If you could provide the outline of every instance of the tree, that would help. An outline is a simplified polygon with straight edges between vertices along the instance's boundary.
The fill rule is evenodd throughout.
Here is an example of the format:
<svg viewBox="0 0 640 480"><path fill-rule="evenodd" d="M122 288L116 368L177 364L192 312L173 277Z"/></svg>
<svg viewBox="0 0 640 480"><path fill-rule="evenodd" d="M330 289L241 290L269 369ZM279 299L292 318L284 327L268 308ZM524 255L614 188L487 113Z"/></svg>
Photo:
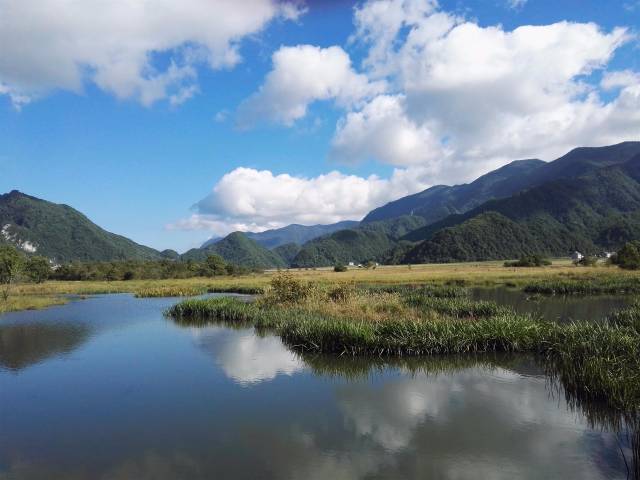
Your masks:
<svg viewBox="0 0 640 480"><path fill-rule="evenodd" d="M346 266L342 264L336 264L334 267L334 272L345 272L348 270Z"/></svg>
<svg viewBox="0 0 640 480"><path fill-rule="evenodd" d="M2 287L2 296L5 302L8 299L10 288L23 267L23 260L22 256L14 246L0 246L0 284Z"/></svg>
<svg viewBox="0 0 640 480"><path fill-rule="evenodd" d="M34 256L29 258L28 258L24 266L24 271L31 280L36 283L41 283L48 279L51 272L51 267L48 259L44 257L40 256Z"/></svg>
<svg viewBox="0 0 640 480"><path fill-rule="evenodd" d="M617 252L611 260L613 264L619 264L620 268L634 270L640 269L640 241L635 240L627 243Z"/></svg>
<svg viewBox="0 0 640 480"><path fill-rule="evenodd" d="M208 276L225 275L227 272L226 268L226 264L224 260L221 256L213 254L214 255L209 255L206 259L206 264L208 272Z"/></svg>
<svg viewBox="0 0 640 480"><path fill-rule="evenodd" d="M581 266L590 267L596 266L598 260L596 256L585 255L582 259L577 262L577 265Z"/></svg>

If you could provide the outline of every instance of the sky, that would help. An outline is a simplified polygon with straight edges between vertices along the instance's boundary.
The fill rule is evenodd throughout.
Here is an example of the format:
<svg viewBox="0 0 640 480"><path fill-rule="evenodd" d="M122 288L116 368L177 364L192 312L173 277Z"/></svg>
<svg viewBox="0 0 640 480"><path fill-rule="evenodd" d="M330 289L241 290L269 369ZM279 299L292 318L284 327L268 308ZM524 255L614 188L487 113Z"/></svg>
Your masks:
<svg viewBox="0 0 640 480"><path fill-rule="evenodd" d="M437 184L461 184L518 158L555 159L576 146L601 146L640 138L640 0L366 0L354 2L334 0L142 0L134 2L121 0L0 0L0 193L15 189L44 199L73 206L102 227L158 249L171 248L182 252L210 238L239 230L259 231L292 223L315 224L359 219L376 206Z"/></svg>

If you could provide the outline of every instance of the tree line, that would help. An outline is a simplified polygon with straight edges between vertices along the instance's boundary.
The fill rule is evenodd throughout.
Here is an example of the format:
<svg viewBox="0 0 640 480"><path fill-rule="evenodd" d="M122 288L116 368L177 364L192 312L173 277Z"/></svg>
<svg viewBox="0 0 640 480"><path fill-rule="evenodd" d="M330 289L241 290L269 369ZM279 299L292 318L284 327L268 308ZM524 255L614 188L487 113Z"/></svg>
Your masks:
<svg viewBox="0 0 640 480"><path fill-rule="evenodd" d="M227 275L238 275L250 273L254 270L228 263L218 255L210 255L203 261L177 261L171 260L139 261L83 262L71 262L66 264L53 266L47 257L39 256L27 256L23 254L14 247L9 245L2 245L0 249L0 285L2 285L2 295L6 298L11 285L20 281L26 281L36 283L41 283L47 280L91 281L107 281L145 279L174 279L198 277L210 277Z"/></svg>

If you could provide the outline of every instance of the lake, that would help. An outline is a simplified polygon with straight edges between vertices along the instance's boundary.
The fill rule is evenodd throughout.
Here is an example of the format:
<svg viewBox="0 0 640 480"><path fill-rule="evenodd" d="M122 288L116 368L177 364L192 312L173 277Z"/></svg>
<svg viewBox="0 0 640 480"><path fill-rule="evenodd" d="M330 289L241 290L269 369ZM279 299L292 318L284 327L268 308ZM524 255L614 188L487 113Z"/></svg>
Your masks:
<svg viewBox="0 0 640 480"><path fill-rule="evenodd" d="M562 389L548 380L534 360L526 356L454 357L389 361L330 357L303 357L285 348L277 337L257 334L251 329L216 326L184 328L163 317L162 311L178 299L136 299L129 295L98 296L42 311L17 312L0 317L0 479L308 479L553 479L594 479L627 478L623 455L631 457L628 438L588 421L586 413L569 407Z"/></svg>
<svg viewBox="0 0 640 480"><path fill-rule="evenodd" d="M517 289L500 287L498 288L473 288L470 292L472 300L479 300L490 301L510 307L518 313L530 313L552 321L566 322L574 320L601 321L612 312L630 305L635 297L606 295L591 296L533 295Z"/></svg>

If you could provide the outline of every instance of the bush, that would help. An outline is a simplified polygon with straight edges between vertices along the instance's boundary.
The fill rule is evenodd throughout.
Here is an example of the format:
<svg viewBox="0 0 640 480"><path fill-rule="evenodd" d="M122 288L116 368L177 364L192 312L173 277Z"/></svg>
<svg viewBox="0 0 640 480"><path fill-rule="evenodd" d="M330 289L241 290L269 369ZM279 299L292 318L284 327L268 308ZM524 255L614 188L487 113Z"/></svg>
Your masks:
<svg viewBox="0 0 640 480"><path fill-rule="evenodd" d="M610 259L613 264L617 264L620 268L632 270L640 269L640 241L631 241L626 244Z"/></svg>
<svg viewBox="0 0 640 480"><path fill-rule="evenodd" d="M334 266L334 272L346 272L348 269L345 265L341 264L338 264Z"/></svg>
<svg viewBox="0 0 640 480"><path fill-rule="evenodd" d="M535 267L546 266L551 265L551 261L537 254L531 255L525 255L521 256L519 260L513 261L508 261L504 263L504 267Z"/></svg>
<svg viewBox="0 0 640 480"><path fill-rule="evenodd" d="M354 284L348 283L339 285L332 289L329 293L329 297L332 301L337 302L346 302L352 298L356 295L356 289Z"/></svg>
<svg viewBox="0 0 640 480"><path fill-rule="evenodd" d="M24 266L24 272L34 283L41 283L48 279L52 270L48 259L41 256L34 256L27 259Z"/></svg>
<svg viewBox="0 0 640 480"><path fill-rule="evenodd" d="M596 265L598 260L597 257L587 255L577 262L577 265L581 266L590 267L594 266Z"/></svg>
<svg viewBox="0 0 640 480"><path fill-rule="evenodd" d="M283 272L274 276L270 282L271 288L267 299L277 303L297 303L302 301L309 297L312 289L308 283L295 279L291 273Z"/></svg>

